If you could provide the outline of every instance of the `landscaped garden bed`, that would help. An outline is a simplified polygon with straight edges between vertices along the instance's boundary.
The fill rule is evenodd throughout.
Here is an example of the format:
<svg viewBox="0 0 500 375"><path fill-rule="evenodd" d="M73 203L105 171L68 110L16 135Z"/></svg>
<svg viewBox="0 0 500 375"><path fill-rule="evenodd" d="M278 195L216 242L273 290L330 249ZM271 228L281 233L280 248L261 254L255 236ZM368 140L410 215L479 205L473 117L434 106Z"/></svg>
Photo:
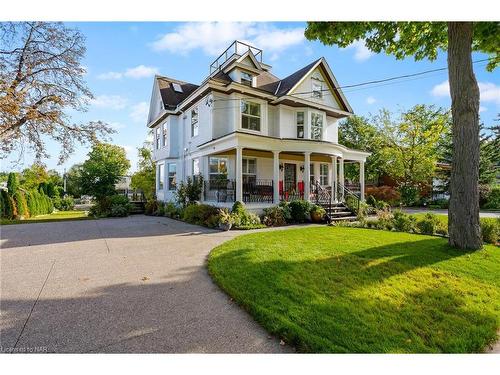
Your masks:
<svg viewBox="0 0 500 375"><path fill-rule="evenodd" d="M271 333L276 335L302 352L341 352L392 353L481 352L496 339L500 321L500 252L496 246L486 245L482 250L471 252L456 250L448 246L446 239L432 236L344 227L317 227L251 234L238 237L214 249L209 258L209 272L217 283Z"/></svg>

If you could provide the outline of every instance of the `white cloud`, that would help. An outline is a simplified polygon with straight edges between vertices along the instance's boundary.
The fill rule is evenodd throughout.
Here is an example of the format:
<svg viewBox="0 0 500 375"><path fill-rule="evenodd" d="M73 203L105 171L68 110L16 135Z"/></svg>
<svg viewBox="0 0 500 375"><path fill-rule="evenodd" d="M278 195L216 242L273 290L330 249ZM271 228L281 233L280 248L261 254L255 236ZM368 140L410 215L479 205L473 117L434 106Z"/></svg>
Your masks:
<svg viewBox="0 0 500 375"><path fill-rule="evenodd" d="M364 61L368 59L374 55L374 53L367 48L363 40L357 40L345 48L348 49L355 49L354 58L357 61Z"/></svg>
<svg viewBox="0 0 500 375"><path fill-rule="evenodd" d="M136 79L151 77L159 73L158 68L154 67L151 67L143 65L139 65L139 66L132 68L127 69L124 74L124 76Z"/></svg>
<svg viewBox="0 0 500 375"><path fill-rule="evenodd" d="M127 104L127 99L122 97L118 95L100 95L95 97L95 98L91 100L91 105L100 108L104 108L116 110L123 109Z"/></svg>
<svg viewBox="0 0 500 375"><path fill-rule="evenodd" d="M372 105L370 104L374 104L377 100L374 97L370 96L366 98L366 103Z"/></svg>
<svg viewBox="0 0 500 375"><path fill-rule="evenodd" d="M146 123L148 114L149 106L147 102L140 102L132 106L132 110L130 113L130 117L131 117L133 121L138 122Z"/></svg>
<svg viewBox="0 0 500 375"><path fill-rule="evenodd" d="M449 97L449 82L447 81L445 81L441 83L434 86L431 91L431 95L435 96L436 97Z"/></svg>
<svg viewBox="0 0 500 375"><path fill-rule="evenodd" d="M108 123L110 127L114 129L115 130L119 130L125 128L126 126L125 124L118 122L112 122Z"/></svg>
<svg viewBox="0 0 500 375"><path fill-rule="evenodd" d="M172 32L163 35L158 39L150 44L153 50L160 51L168 51L173 53L186 54L195 49L202 49L206 55L216 56L223 52L234 40L239 40L244 41L271 54L275 58L275 53L280 52L292 46L300 44L305 40L303 27L282 29L262 23L242 22L202 22L200 23L186 23L178 27Z"/></svg>
<svg viewBox="0 0 500 375"><path fill-rule="evenodd" d="M482 106L480 106L479 109L479 113L480 113L484 112L488 110L486 107Z"/></svg>
<svg viewBox="0 0 500 375"><path fill-rule="evenodd" d="M146 78L151 77L159 73L158 68L149 66L142 65L138 65L138 66L131 68L126 69L125 72L118 72L112 71L100 74L96 77L102 80L116 80L125 77L136 79Z"/></svg>
<svg viewBox="0 0 500 375"><path fill-rule="evenodd" d="M489 82L478 82L480 93L480 97L481 103L487 102L491 102L497 104L495 105L500 105L500 87L493 83ZM434 86L431 91L431 94L436 97L450 97L449 84L448 80Z"/></svg>
<svg viewBox="0 0 500 375"><path fill-rule="evenodd" d="M110 71L111 72L103 73L98 75L97 78L101 80L108 80L121 79L123 75L123 73Z"/></svg>

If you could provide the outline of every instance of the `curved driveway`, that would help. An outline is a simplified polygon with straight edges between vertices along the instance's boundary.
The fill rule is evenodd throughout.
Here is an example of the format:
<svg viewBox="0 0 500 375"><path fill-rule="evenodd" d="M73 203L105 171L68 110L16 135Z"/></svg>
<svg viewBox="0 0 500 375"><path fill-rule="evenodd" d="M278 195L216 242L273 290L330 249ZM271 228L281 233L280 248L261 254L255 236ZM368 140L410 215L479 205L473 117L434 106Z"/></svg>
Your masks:
<svg viewBox="0 0 500 375"><path fill-rule="evenodd" d="M202 353L229 352L244 353L286 352L292 350L270 336L212 282L205 267L206 257L213 247L237 235L237 232L222 232L206 229L161 217L133 216L128 218L13 225L1 227L0 274L0 351L33 352L191 352Z"/></svg>

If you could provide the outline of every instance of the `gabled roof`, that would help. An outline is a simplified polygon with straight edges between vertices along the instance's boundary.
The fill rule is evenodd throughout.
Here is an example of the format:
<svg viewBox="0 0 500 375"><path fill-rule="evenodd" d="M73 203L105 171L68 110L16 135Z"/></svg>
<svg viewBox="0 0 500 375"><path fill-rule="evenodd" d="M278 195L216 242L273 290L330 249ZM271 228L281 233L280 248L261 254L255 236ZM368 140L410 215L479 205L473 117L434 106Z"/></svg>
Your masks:
<svg viewBox="0 0 500 375"><path fill-rule="evenodd" d="M321 60L321 58L317 60L302 68L281 80L280 83L279 88L275 95L279 97L280 96L287 95L290 91L304 76L308 74L311 69Z"/></svg>
<svg viewBox="0 0 500 375"><path fill-rule="evenodd" d="M169 78L168 77L156 76L157 81L160 92L165 109L174 109L183 101L193 92L200 86L193 84ZM173 86L173 82L181 86L182 92L176 92Z"/></svg>

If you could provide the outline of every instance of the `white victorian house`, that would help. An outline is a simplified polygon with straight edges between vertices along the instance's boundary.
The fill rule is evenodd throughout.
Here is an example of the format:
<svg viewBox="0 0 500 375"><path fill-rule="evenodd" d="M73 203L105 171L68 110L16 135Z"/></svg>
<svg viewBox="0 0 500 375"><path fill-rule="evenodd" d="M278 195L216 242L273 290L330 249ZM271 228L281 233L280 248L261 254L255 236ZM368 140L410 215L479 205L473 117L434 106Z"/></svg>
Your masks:
<svg viewBox="0 0 500 375"><path fill-rule="evenodd" d="M354 114L326 60L321 58L284 78L280 79L271 73L271 67L262 61L263 50L236 41L210 65L210 75L199 85L193 84L162 76L155 76L147 126L154 131L154 158L157 164L156 198L165 201L173 200L177 182L201 173L205 182L202 200L213 205L229 206L236 200L246 202L248 209L260 209L277 203L281 200L302 199L318 200L319 196L332 202L342 201L347 191L344 187L344 162L355 162L360 164L359 198L364 199L364 163L369 153L348 148L338 143L338 120Z"/></svg>

